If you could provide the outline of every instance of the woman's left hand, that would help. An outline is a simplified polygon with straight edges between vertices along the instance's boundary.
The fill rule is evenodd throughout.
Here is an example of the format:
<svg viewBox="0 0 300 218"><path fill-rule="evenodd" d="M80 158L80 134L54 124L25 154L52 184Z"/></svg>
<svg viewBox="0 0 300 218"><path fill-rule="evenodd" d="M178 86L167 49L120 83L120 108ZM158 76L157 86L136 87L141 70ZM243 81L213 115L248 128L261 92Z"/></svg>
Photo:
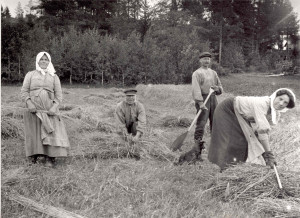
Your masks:
<svg viewBox="0 0 300 218"><path fill-rule="evenodd" d="M278 164L277 163L275 159L274 155L271 151L267 151L262 154L262 155L265 160L267 166L270 166L271 168L275 167L273 166Z"/></svg>
<svg viewBox="0 0 300 218"><path fill-rule="evenodd" d="M57 105L55 104L48 110L47 114L51 116L52 116L56 115L57 107Z"/></svg>

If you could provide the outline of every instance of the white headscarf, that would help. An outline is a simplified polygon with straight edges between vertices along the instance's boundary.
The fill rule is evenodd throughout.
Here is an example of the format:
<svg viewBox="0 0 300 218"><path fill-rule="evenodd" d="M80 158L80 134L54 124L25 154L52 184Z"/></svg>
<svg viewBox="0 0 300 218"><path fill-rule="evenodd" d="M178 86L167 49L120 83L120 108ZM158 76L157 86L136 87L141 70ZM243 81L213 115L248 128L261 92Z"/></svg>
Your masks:
<svg viewBox="0 0 300 218"><path fill-rule="evenodd" d="M280 113L282 113L286 112L289 108L287 108L287 107L281 110L278 110L276 111L273 105L274 100L276 97L277 92L281 90L285 90L289 92L293 97L294 99L294 104L296 101L296 97L292 90L291 90L287 88L281 88L277 90L270 96L271 101L270 105L271 109L271 113L272 121L273 124L277 124L280 116ZM277 117L277 113L275 112L279 112L278 115L278 119Z"/></svg>
<svg viewBox="0 0 300 218"><path fill-rule="evenodd" d="M42 52L38 53L38 54L36 58L36 70L40 71L44 76L47 72L48 73L52 76L54 76L55 72L56 72L53 65L51 61L51 56L46 52ZM40 67L38 63L39 63L40 60L45 54L49 60L49 63L46 69L45 70Z"/></svg>

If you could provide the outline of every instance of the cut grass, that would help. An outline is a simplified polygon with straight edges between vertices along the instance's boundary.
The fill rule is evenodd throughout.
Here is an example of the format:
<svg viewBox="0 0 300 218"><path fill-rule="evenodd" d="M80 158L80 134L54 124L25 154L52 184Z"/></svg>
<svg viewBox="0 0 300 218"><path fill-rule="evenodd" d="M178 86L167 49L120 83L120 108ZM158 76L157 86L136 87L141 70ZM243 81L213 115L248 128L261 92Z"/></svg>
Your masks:
<svg viewBox="0 0 300 218"><path fill-rule="evenodd" d="M65 100L63 104L61 113L74 119L64 119L66 124L71 144L70 157L64 158L58 158L58 166L54 169L43 168L42 162L36 165L28 165L25 155L23 138L19 136L2 139L1 153L2 157L2 204L1 217L47 217L40 213L31 210L9 200L9 196L14 193L19 193L40 203L64 209L88 217L266 217L274 215L285 217L295 214L294 210L280 212L278 208L277 215L265 209L268 201L270 205L276 205L277 200L287 200L281 204L290 203L287 199L275 199L263 198L248 207L248 203L243 201L225 202L216 197L203 195L207 183L212 183L219 174L218 168L207 161L207 152L203 152L205 161L194 165L173 166L172 160L177 158L181 153L170 152L167 148L185 129L177 125L167 126L161 125L163 118L170 116L192 120L195 115L194 103L191 98L190 85L153 85L150 90L146 85L138 85L138 97L144 104L147 112L148 126L140 146L141 157L140 161L117 154L126 149L126 145L116 133L114 129L114 119L113 115L114 107L122 98L121 89L112 88L108 89L76 88L68 87L65 91ZM281 123L272 130L271 144L279 164L278 169L280 174L294 169L299 170L299 119L299 109L293 109L282 116L286 123ZM217 97L219 101L233 95L269 95L279 87L291 87L299 97L300 95L299 81L286 77L269 79L261 76L245 75L235 75L221 78L226 93ZM19 104L19 99L15 97L20 91L14 87L4 86L2 90L2 105L15 106ZM188 151L193 143L192 132L186 139L183 149ZM206 130L205 139L209 146L209 134ZM22 120L14 116L6 116L21 121ZM87 104L86 96L90 96ZM18 115L18 110L13 113Z"/></svg>

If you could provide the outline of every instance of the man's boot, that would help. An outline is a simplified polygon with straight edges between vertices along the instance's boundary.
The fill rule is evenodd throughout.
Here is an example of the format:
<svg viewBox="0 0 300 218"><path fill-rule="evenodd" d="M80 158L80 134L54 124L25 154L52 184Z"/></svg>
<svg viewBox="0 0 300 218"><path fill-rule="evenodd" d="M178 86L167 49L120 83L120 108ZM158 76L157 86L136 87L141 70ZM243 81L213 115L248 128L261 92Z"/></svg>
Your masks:
<svg viewBox="0 0 300 218"><path fill-rule="evenodd" d="M203 161L202 156L201 158L202 150L205 149L204 142L205 144L205 141L199 140L195 140L195 146L194 144L195 152L195 156L196 160Z"/></svg>
<svg viewBox="0 0 300 218"><path fill-rule="evenodd" d="M195 139L195 144L190 151L189 151L185 153L180 156L177 164L181 165L182 164L185 162L191 163L195 163L197 161L203 161L203 159L201 157L202 150L205 148L204 145L204 141L196 141Z"/></svg>

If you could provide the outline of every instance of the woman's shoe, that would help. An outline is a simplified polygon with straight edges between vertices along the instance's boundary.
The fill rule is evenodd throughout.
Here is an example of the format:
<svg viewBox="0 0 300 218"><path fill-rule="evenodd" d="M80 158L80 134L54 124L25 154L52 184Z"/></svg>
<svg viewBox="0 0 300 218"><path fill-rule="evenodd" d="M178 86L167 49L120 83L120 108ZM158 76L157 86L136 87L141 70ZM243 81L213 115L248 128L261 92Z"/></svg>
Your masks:
<svg viewBox="0 0 300 218"><path fill-rule="evenodd" d="M47 157L49 156L45 157L45 166L48 167L54 167L55 162L55 158L53 157Z"/></svg>
<svg viewBox="0 0 300 218"><path fill-rule="evenodd" d="M34 164L38 163L37 162L38 155L33 155L29 157L29 159L30 163Z"/></svg>

